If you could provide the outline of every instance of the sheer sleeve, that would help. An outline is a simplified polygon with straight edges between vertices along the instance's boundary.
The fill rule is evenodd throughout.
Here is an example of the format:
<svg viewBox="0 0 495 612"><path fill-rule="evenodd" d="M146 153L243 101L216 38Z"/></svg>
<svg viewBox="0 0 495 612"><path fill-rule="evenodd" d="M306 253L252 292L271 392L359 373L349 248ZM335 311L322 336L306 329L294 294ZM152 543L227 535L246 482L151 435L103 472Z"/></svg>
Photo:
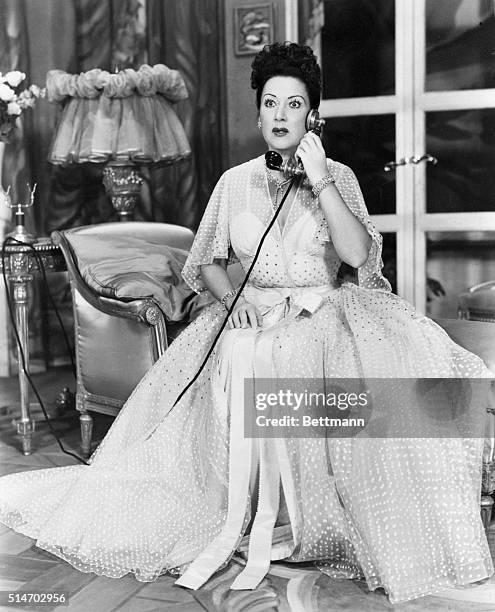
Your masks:
<svg viewBox="0 0 495 612"><path fill-rule="evenodd" d="M364 226L371 237L372 241L366 262L358 268L358 278L359 286L369 289L377 289L391 292L391 285L381 272L383 265L381 257L383 240L381 235L374 226L368 213L358 181L353 171L347 166L330 162L329 169L336 178L336 186L345 203L351 211ZM321 242L330 240L330 234L325 217L322 213L320 222L317 230L316 239Z"/></svg>
<svg viewBox="0 0 495 612"><path fill-rule="evenodd" d="M202 280L200 269L201 265L213 263L214 259L227 259L229 264L238 261L230 247L229 228L229 203L228 172L225 172L219 180L213 191L197 231L196 236L182 271L182 275L187 284L198 293L207 289Z"/></svg>

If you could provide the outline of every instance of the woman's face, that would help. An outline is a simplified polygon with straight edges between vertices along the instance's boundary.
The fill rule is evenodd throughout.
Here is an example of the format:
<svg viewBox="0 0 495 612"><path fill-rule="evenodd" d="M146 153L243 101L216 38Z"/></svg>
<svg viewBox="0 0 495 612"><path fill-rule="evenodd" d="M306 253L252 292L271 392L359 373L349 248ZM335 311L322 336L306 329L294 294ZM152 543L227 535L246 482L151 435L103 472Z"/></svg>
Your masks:
<svg viewBox="0 0 495 612"><path fill-rule="evenodd" d="M274 150L281 154L284 160L291 156L295 151L300 141L306 132L305 125L306 116L310 109L308 92L304 83L297 78L289 76L274 76L266 82L262 91L260 109L261 128L263 137L269 149Z"/></svg>

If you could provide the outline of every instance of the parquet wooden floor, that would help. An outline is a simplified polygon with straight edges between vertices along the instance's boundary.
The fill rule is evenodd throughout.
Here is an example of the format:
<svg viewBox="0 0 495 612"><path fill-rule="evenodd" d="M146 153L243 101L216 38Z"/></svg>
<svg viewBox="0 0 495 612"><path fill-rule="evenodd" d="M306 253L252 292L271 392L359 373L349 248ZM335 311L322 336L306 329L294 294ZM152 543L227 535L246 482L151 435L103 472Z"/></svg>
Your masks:
<svg viewBox="0 0 495 612"><path fill-rule="evenodd" d="M400 605L392 606L382 591L368 592L365 584L357 581L333 581L310 565L274 563L267 577L255 591L230 591L228 587L242 567L242 561L238 558L195 593L175 586L173 577L163 576L153 583L141 583L129 575L118 580L81 573L65 562L35 546L33 540L0 525L0 589L34 592L63 590L69 593L69 606L18 607L0 606L0 611L29 610L84 612L194 612L204 610L212 612L328 612L344 610L348 612L376 612L392 610L396 612L495 612L495 577L479 587L446 590L441 596L427 597ZM74 464L77 460L63 454L44 422L39 423L38 430L33 439L33 454L25 458L20 452L20 443L11 424L18 412L5 407L17 400L17 384L15 380L0 379L0 475L26 470ZM79 453L79 426L77 412L69 411L52 421L67 448ZM35 376L44 397L53 398L66 383L73 388L70 375L66 370ZM103 437L111 423L111 418L95 414L95 442ZM495 523L493 523L490 538L492 554L495 558Z"/></svg>
<svg viewBox="0 0 495 612"><path fill-rule="evenodd" d="M173 586L174 578L169 576L160 577L156 583L141 583L129 575L118 580L80 572L57 557L36 547L33 540L15 532L0 524L0 589L32 592L64 590L69 593L70 606L43 605L37 608L32 606L24 608L0 605L0 611L27 610L65 610L77 612L150 612L154 611L187 612L205 611L202 607L186 589ZM15 379L0 379L0 475L32 469L77 464L76 460L62 452L45 423L37 423L37 431L33 438L33 454L26 457L20 453L20 443L12 424L12 419L18 416L18 410L10 406L17 401L17 383ZM63 440L64 448L79 454L79 428L78 415L73 409L51 422ZM34 376L36 384L40 384L42 396L50 399L51 404L59 391L66 385L73 389L72 377L67 369ZM103 415L95 415L94 443L103 437L113 420Z"/></svg>

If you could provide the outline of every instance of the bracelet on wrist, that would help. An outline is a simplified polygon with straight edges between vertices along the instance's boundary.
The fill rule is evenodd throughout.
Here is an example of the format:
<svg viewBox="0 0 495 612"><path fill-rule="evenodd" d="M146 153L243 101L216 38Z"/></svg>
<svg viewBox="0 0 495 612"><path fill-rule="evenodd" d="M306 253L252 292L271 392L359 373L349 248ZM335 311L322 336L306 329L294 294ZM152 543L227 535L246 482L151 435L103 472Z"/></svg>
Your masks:
<svg viewBox="0 0 495 612"><path fill-rule="evenodd" d="M228 310L229 308L226 303L231 299L229 298L233 298L237 295L238 291L237 289L231 289L233 290L229 291L222 296L219 301L222 306L223 306L225 310Z"/></svg>
<svg viewBox="0 0 495 612"><path fill-rule="evenodd" d="M316 182L312 189L313 197L318 198L323 190L329 185L336 182L331 174L327 174Z"/></svg>

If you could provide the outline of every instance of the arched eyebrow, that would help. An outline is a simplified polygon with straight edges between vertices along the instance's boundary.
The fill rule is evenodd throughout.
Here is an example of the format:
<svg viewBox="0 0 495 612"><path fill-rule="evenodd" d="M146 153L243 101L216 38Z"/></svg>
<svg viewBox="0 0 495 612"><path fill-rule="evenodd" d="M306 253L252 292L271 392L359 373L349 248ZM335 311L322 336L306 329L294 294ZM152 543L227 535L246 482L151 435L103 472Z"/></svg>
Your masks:
<svg viewBox="0 0 495 612"><path fill-rule="evenodd" d="M289 96L288 99L301 98L306 102L306 100L304 96L300 94L294 94L296 95ZM277 96L276 95L269 92L266 92L263 96L263 97L267 96L271 96L275 98L277 98Z"/></svg>

